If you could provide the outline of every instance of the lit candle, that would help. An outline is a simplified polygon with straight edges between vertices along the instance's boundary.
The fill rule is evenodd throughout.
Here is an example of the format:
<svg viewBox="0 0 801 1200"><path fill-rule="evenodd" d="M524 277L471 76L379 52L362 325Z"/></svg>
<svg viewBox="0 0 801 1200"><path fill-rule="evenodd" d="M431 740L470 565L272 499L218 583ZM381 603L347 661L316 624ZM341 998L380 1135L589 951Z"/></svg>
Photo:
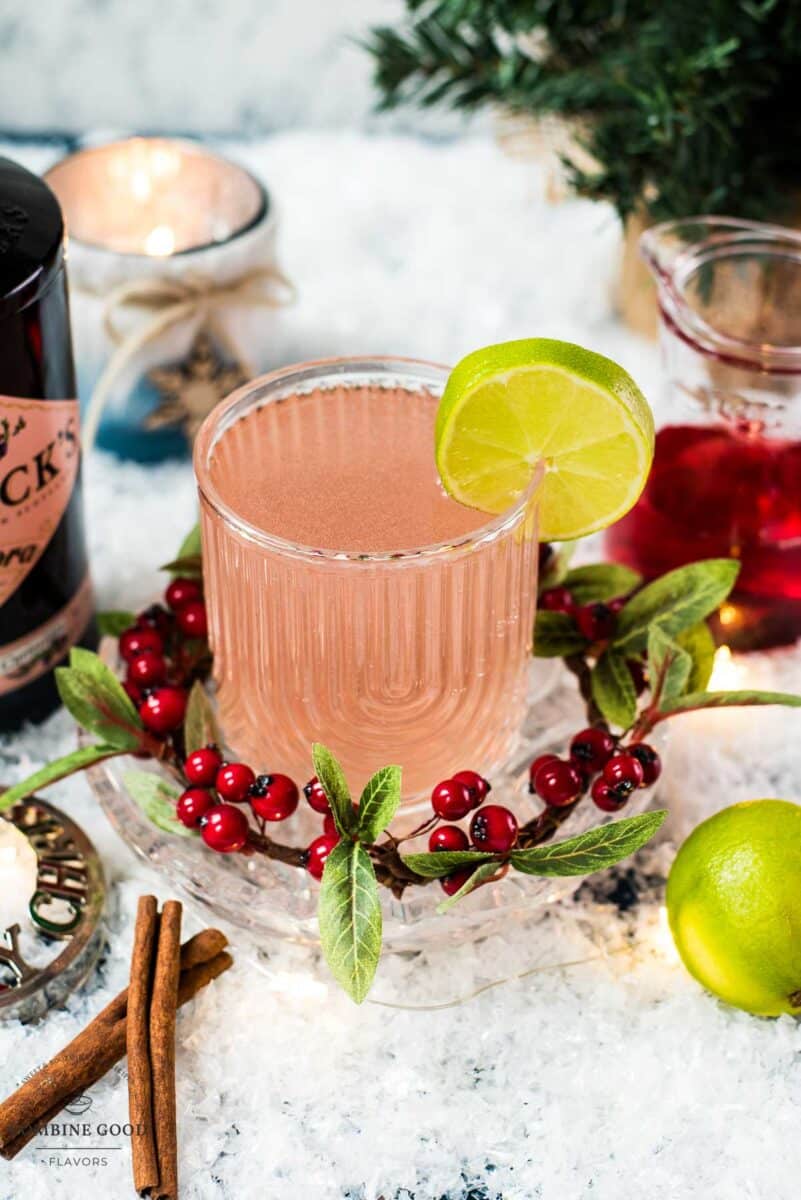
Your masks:
<svg viewBox="0 0 801 1200"><path fill-rule="evenodd" d="M28 906L31 898L36 890L38 863L37 855L27 837L10 821L0 818L0 934L15 924L22 924L28 916Z"/></svg>
<svg viewBox="0 0 801 1200"><path fill-rule="evenodd" d="M144 462L184 453L204 415L238 383L271 365L263 309L285 303L292 294L276 263L274 207L265 188L247 170L191 142L138 137L80 151L56 164L45 177L62 204L70 243L69 271L73 297L73 329L87 445L99 425L98 445Z"/></svg>

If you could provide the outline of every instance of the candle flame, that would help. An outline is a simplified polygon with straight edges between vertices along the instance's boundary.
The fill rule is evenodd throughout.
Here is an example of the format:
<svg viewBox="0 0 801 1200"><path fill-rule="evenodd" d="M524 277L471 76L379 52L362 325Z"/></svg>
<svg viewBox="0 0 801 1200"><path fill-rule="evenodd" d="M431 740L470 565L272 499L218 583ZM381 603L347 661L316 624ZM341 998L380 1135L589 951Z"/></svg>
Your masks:
<svg viewBox="0 0 801 1200"><path fill-rule="evenodd" d="M175 246L175 233L170 226L160 225L153 228L146 238L144 243L146 254L156 257L167 257L173 253Z"/></svg>
<svg viewBox="0 0 801 1200"><path fill-rule="evenodd" d="M728 645L721 645L716 651L713 669L709 685L710 690L737 690L749 685L749 672L745 662L742 657L735 657Z"/></svg>

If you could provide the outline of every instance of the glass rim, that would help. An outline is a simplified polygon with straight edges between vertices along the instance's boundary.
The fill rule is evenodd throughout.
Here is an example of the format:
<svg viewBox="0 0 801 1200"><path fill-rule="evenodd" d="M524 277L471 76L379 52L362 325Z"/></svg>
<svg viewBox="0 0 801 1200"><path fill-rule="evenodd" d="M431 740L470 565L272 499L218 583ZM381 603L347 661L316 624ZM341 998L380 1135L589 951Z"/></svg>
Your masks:
<svg viewBox="0 0 801 1200"><path fill-rule="evenodd" d="M801 268L801 232L783 226L737 218L702 215L661 222L644 231L640 240L641 253L657 282L661 312L678 336L698 350L736 367L786 374L801 373L801 345L753 341L728 334L711 324L692 307L686 296L687 285L705 266L729 259L746 256L792 260ZM680 230L698 227L700 236L696 240L683 244L665 261L660 252L660 240Z"/></svg>
<svg viewBox="0 0 801 1200"><path fill-rule="evenodd" d="M406 357L405 356L337 356L288 365L258 377L239 387L209 413L196 435L193 456L194 472L200 499L222 519L226 525L243 539L271 552L312 562L339 565L368 566L378 563L419 563L480 546L515 528L525 516L540 490L545 469L542 459L535 464L529 485L504 512L493 516L470 532L457 538L412 548L369 552L315 547L270 533L254 525L234 511L222 497L210 478L209 463L214 446L227 430L247 411L260 406L256 401L259 396L269 403L269 392L286 387L288 396L292 394L291 385L339 378L344 382L349 376L364 375L365 381L392 374L401 387L406 379L418 387L443 385L451 369L433 362Z"/></svg>
<svg viewBox="0 0 801 1200"><path fill-rule="evenodd" d="M64 155L48 167L42 178L53 191L52 174L69 163L73 163L85 157L134 142L161 143L177 147L200 158L216 161L235 171L255 186L258 202L254 214L221 240L207 240L166 255L152 255L140 250L117 250L102 241L81 237L73 233L65 211L64 219L68 241L78 247L115 258L152 263L159 263L208 253L214 250L226 247L265 222L272 222L275 216L274 205L269 189L254 173L240 163L192 138L134 134L129 137L113 138L82 147Z"/></svg>

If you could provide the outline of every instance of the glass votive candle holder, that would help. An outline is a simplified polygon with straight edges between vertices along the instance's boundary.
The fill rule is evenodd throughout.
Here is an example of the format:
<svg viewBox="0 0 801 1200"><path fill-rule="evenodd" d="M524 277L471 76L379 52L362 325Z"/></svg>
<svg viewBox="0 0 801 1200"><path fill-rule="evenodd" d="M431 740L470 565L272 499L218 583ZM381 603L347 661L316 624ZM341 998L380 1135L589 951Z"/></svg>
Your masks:
<svg viewBox="0 0 801 1200"><path fill-rule="evenodd" d="M524 716L536 601L539 472L511 509L496 518L464 507L447 496L438 478L434 458L434 420L448 371L426 363L382 358L333 360L291 367L256 380L237 391L204 422L195 444L195 469L200 495L205 583L219 712L226 740L238 754L262 769L286 772L302 782L312 774L311 744L320 740L339 757L355 795L375 770L392 762L403 766L403 797L411 800L463 767L490 775L506 761Z"/></svg>
<svg viewBox="0 0 801 1200"><path fill-rule="evenodd" d="M265 330L265 309L281 305L291 297L291 289L276 262L276 220L272 199L262 184L242 167L190 141L137 137L81 150L58 162L45 176L63 207L68 232L73 331L84 420L84 442L145 462L185 453L205 415L240 382L269 365L269 339Z"/></svg>

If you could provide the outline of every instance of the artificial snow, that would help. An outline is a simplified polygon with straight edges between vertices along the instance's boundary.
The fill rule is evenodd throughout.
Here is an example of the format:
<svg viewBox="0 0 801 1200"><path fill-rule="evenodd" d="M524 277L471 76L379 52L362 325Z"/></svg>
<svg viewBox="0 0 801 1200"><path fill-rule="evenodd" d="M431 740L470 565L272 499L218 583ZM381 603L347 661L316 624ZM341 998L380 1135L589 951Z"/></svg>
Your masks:
<svg viewBox="0 0 801 1200"><path fill-rule="evenodd" d="M794 1200L801 1166L801 1029L792 1019L759 1020L716 1003L681 969L665 924L660 884L674 851L668 840L631 868L582 886L579 896L480 944L449 944L416 956L384 958L370 999L358 1009L333 985L318 954L279 942L257 945L229 929L237 965L181 1014L178 1024L178 1099L182 1196L187 1200L613 1200ZM476 345L533 333L577 340L623 361L657 404L658 350L625 330L610 315L609 292L620 239L610 210L576 200L551 208L537 167L508 159L488 139L436 145L399 137L295 133L232 150L264 175L280 200L282 258L300 293L296 307L265 319L275 363L339 353L399 353L451 362ZM768 795L800 799L801 717L788 709L701 713L675 721L665 786L675 837L704 814L735 800ZM194 517L194 490L188 463L145 469L94 454L86 465L87 511L93 566L101 607L135 607L148 601L160 583L155 566L171 556ZM84 994L34 1028L0 1023L0 1089L4 1094L63 1045L125 984L137 896L150 889L167 899L171 890L120 842L80 778L52 787L47 796L86 826L101 853L111 889L109 954ZM91 1091L89 1137L41 1137L0 1173L0 1200L116 1200L132 1193L128 1142L97 1130L127 1120L124 1064ZM40 728L0 742L0 779L10 782L75 744L72 722L62 713ZM800 687L801 665L797 653L748 660L761 685ZM185 923L191 932L209 918L189 905ZM82 1154L51 1149L66 1145L102 1148Z"/></svg>

